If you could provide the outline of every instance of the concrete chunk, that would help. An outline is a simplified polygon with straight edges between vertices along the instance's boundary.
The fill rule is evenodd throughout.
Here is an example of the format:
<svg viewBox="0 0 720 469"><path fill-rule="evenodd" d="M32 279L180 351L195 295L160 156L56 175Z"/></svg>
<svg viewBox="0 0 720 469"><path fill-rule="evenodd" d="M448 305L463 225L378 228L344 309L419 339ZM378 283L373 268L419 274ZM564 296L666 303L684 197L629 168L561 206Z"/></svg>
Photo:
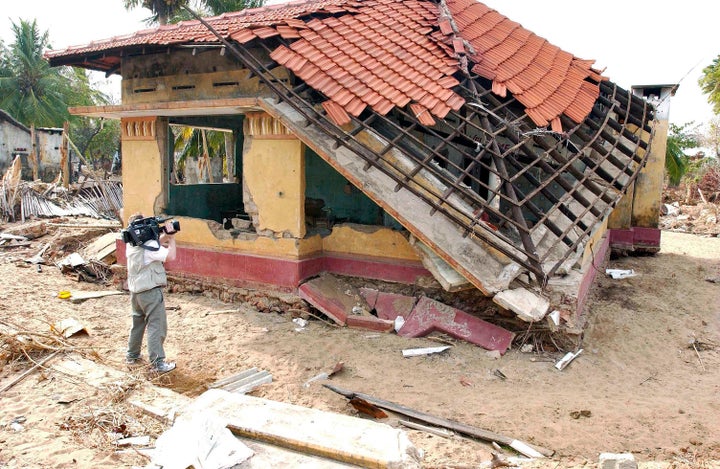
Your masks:
<svg viewBox="0 0 720 469"><path fill-rule="evenodd" d="M536 322L544 318L548 311L550 306L548 299L542 297L524 288L518 288L510 290L505 290L500 292L493 297L493 301L500 306L515 313L522 320L528 322Z"/></svg>
<svg viewBox="0 0 720 469"><path fill-rule="evenodd" d="M394 321L399 316L407 318L418 300L416 298L399 294L382 292L373 289L365 288L361 288L360 292L369 304L370 308L376 310L378 318Z"/></svg>
<svg viewBox="0 0 720 469"><path fill-rule="evenodd" d="M638 467L634 457L631 453L601 453L599 457L599 469L637 469Z"/></svg>
<svg viewBox="0 0 720 469"><path fill-rule="evenodd" d="M369 315L370 308L365 300L356 289L347 283L331 275L324 275L307 282L300 286L298 290L300 296L338 324L345 325L349 316L353 315L355 310L365 311Z"/></svg>

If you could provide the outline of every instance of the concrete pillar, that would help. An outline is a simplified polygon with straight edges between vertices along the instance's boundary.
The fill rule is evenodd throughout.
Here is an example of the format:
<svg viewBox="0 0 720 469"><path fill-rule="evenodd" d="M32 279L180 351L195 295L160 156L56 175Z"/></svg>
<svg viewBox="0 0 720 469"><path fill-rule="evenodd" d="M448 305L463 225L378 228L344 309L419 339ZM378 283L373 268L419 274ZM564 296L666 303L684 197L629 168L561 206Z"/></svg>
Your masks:
<svg viewBox="0 0 720 469"><path fill-rule="evenodd" d="M121 127L123 170L123 188L124 208L123 212L124 222L134 213L141 212L146 216L150 216L161 213L166 208L168 179L167 174L167 158L165 154L167 147L167 119L159 119L155 117L143 117L141 118L125 118L121 120Z"/></svg>
<svg viewBox="0 0 720 469"><path fill-rule="evenodd" d="M304 205L305 201L305 168L303 143L277 120L265 113L248 113L244 121L245 147L243 153L243 186L245 209L252 216L257 232L261 234L271 232L276 237L288 236L302 239L306 234Z"/></svg>
<svg viewBox="0 0 720 469"><path fill-rule="evenodd" d="M620 249L645 252L658 252L660 247L660 238L659 221L665 172L665 156L668 131L670 99L677 89L677 85L649 85L632 87L633 95L644 97L656 107L655 119L652 123L653 137L647 163L609 218L608 226L611 230L611 246L616 249Z"/></svg>

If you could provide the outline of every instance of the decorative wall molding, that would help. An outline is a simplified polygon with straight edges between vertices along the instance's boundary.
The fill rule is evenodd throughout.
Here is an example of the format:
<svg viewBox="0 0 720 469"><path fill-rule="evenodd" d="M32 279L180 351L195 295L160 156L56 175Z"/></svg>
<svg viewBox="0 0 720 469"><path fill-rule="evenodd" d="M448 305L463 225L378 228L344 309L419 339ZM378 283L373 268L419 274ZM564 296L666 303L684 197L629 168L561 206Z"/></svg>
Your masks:
<svg viewBox="0 0 720 469"><path fill-rule="evenodd" d="M246 136L250 136L272 138L290 138L294 137L293 133L278 120L266 113L262 112L254 112L246 114L244 121L244 132Z"/></svg>
<svg viewBox="0 0 720 469"><path fill-rule="evenodd" d="M142 117L138 118L123 118L121 121L122 140L138 141L144 141L155 140L157 132L156 121L156 117Z"/></svg>

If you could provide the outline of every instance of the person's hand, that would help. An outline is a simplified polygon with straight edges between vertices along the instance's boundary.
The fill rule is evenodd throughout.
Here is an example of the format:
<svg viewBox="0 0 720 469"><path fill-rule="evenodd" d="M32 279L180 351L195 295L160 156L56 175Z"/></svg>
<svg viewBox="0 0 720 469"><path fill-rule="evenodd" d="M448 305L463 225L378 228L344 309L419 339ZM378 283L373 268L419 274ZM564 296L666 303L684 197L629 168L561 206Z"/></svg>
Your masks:
<svg viewBox="0 0 720 469"><path fill-rule="evenodd" d="M173 222L169 220L164 223L164 227L165 233L169 235L173 235L175 232L174 225L173 227Z"/></svg>

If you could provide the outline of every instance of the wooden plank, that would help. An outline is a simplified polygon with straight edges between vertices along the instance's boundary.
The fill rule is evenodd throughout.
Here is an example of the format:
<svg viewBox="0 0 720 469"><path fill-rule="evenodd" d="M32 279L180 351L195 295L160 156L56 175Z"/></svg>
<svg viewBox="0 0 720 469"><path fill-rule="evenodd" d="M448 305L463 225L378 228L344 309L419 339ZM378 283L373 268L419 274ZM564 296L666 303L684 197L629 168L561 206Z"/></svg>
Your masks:
<svg viewBox="0 0 720 469"><path fill-rule="evenodd" d="M453 437L454 433L445 429L441 428L431 427L413 422L405 420L399 419L398 423L406 427L440 436L444 438L448 438Z"/></svg>
<svg viewBox="0 0 720 469"><path fill-rule="evenodd" d="M118 290L111 290L107 291L71 291L70 301L74 303L78 303L84 301L88 299L92 299L115 295L121 295L126 293Z"/></svg>
<svg viewBox="0 0 720 469"><path fill-rule="evenodd" d="M344 390L335 386L325 383L323 386L350 399L358 397L384 409L410 417L432 425L445 428L486 441L493 442L509 446L528 457L533 457L537 458L545 456L549 457L553 455L554 451L544 448L536 446L499 434L493 432L422 412L388 401L383 400L366 394Z"/></svg>
<svg viewBox="0 0 720 469"><path fill-rule="evenodd" d="M56 351L36 363L29 369L24 372L19 376L15 379L0 389L0 393L1 393L9 389L13 386L18 383L23 379L57 355L60 351Z"/></svg>
<svg viewBox="0 0 720 469"><path fill-rule="evenodd" d="M258 371L256 367L252 367L235 375L216 381L207 387L211 389L217 388L221 388L234 382L240 380L244 379L254 374Z"/></svg>

